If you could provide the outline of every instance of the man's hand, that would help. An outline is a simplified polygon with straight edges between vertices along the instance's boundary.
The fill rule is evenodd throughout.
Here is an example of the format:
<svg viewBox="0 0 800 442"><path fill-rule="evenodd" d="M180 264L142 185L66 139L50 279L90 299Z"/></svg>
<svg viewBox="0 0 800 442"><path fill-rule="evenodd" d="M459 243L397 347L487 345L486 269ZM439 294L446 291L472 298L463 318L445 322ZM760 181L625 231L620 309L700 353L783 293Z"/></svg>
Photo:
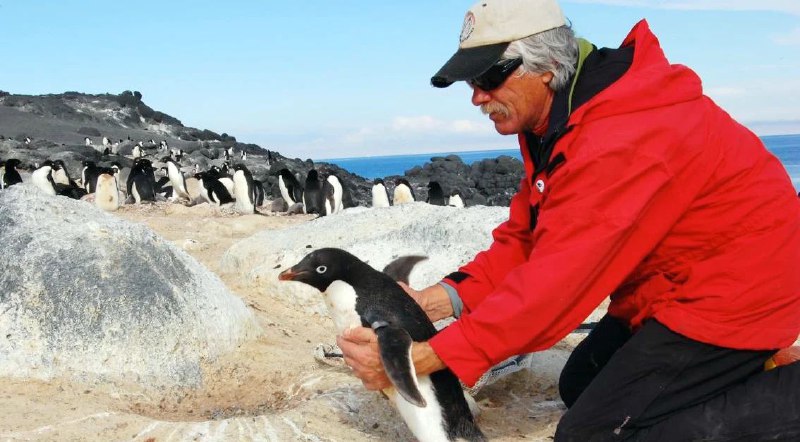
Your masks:
<svg viewBox="0 0 800 442"><path fill-rule="evenodd" d="M423 309L431 321L434 322L448 317L453 315L453 311L452 304L446 290L440 284L435 284L420 291L415 290L401 282L397 284L407 292Z"/></svg>
<svg viewBox="0 0 800 442"><path fill-rule="evenodd" d="M359 378L368 390L380 390L392 385L385 373L380 357L376 334L371 328L358 327L346 330L341 336L337 336L337 344L343 352L345 362L352 370L355 376Z"/></svg>
<svg viewBox="0 0 800 442"><path fill-rule="evenodd" d="M363 327L345 330L342 336L337 336L337 344L342 350L345 362L352 370L355 376L359 378L368 390L380 390L391 386L381 361L376 335L372 329ZM412 362L418 376L430 374L446 367L427 342L413 342L411 352Z"/></svg>

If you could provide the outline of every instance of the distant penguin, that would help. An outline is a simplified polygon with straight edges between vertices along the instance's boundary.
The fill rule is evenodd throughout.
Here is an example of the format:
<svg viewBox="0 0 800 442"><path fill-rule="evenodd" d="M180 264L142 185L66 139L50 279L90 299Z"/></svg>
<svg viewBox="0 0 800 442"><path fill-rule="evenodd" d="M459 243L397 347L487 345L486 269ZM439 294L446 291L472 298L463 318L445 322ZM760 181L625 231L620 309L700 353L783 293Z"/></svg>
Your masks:
<svg viewBox="0 0 800 442"><path fill-rule="evenodd" d="M246 161L247 157L247 155L246 151L242 150L241 153L241 159L242 161Z"/></svg>
<svg viewBox="0 0 800 442"><path fill-rule="evenodd" d="M104 136L102 139L102 145L107 148L110 148L112 144L110 140L106 137Z"/></svg>
<svg viewBox="0 0 800 442"><path fill-rule="evenodd" d="M160 160L166 164L167 174L173 190L172 195L176 198L180 198L190 200L190 197L186 187L186 183L185 178L179 164L170 157L165 157Z"/></svg>
<svg viewBox="0 0 800 442"><path fill-rule="evenodd" d="M323 184L316 169L311 169L307 174L304 187L302 200L304 209L304 213L311 214L325 215L325 195L323 189Z"/></svg>
<svg viewBox="0 0 800 442"><path fill-rule="evenodd" d="M242 214L251 214L256 213L256 192L254 182L252 175L245 165L241 164L236 164L233 168L233 180L236 202L234 206L237 211Z"/></svg>
<svg viewBox="0 0 800 442"><path fill-rule="evenodd" d="M170 149L166 140L162 140L159 145L160 149L166 151Z"/></svg>
<svg viewBox="0 0 800 442"><path fill-rule="evenodd" d="M288 169L285 168L280 170L278 178L278 183L281 195L289 207L290 207L299 202L302 202L302 187L297 179Z"/></svg>
<svg viewBox="0 0 800 442"><path fill-rule="evenodd" d="M410 184L407 180L402 178L398 178L395 182L396 185L394 190L393 199L393 204L396 205L403 204L415 201L416 199Z"/></svg>
<svg viewBox="0 0 800 442"><path fill-rule="evenodd" d="M53 181L57 184L68 186L72 185L73 183L69 175L63 160L57 160L52 163L52 169Z"/></svg>
<svg viewBox="0 0 800 442"><path fill-rule="evenodd" d="M94 201L96 206L105 211L116 211L120 205L120 196L118 181L114 174L104 169L98 176L96 186L95 197Z"/></svg>
<svg viewBox="0 0 800 442"><path fill-rule="evenodd" d="M5 189L5 161L1 160L0 161L0 190Z"/></svg>
<svg viewBox="0 0 800 442"><path fill-rule="evenodd" d="M173 194L174 194L172 185L171 184L168 171L166 166L159 168L160 177L155 182L154 190L157 196L159 195L167 199L172 199Z"/></svg>
<svg viewBox="0 0 800 442"><path fill-rule="evenodd" d="M22 178L17 169L21 164L20 160L14 158L6 160L5 165L4 171L2 179L6 188L13 185L18 184L23 182Z"/></svg>
<svg viewBox="0 0 800 442"><path fill-rule="evenodd" d="M371 327L375 331L381 360L393 387L382 390L392 402L417 440L424 441L486 441L485 437L475 423L460 383L456 376L447 368L425 376L416 376L411 359L411 346L414 341L421 342L429 340L438 332L422 308L388 275L374 269L353 255L341 249L323 248L310 253L294 266L280 273L279 280L302 282L315 288L324 294L324 299L339 334L350 328L361 326ZM394 261L387 268L406 268L409 273L411 266L399 265ZM407 281L407 274L398 277ZM419 257L411 257L413 264Z"/></svg>
<svg viewBox="0 0 800 442"><path fill-rule="evenodd" d="M430 181L428 184L428 196L426 202L430 204L434 205L445 206L445 199L443 190L440 184L436 181Z"/></svg>
<svg viewBox="0 0 800 442"><path fill-rule="evenodd" d="M79 199L86 195L87 193L84 189L80 188L77 184L69 175L63 160L57 160L53 162L52 167L51 174L53 178L55 190L58 195L66 196L75 199Z"/></svg>
<svg viewBox="0 0 800 442"><path fill-rule="evenodd" d="M379 178L374 180L372 188L372 207L390 207L389 196L383 180Z"/></svg>
<svg viewBox="0 0 800 442"><path fill-rule="evenodd" d="M93 142L92 141L89 137L86 137L84 138L85 146L92 146Z"/></svg>
<svg viewBox="0 0 800 442"><path fill-rule="evenodd" d="M151 162L146 159L139 158L135 162L131 169L126 185L127 194L135 199L137 205L143 201L149 201L153 202L156 200L155 193L156 183L154 171Z"/></svg>
<svg viewBox="0 0 800 442"><path fill-rule="evenodd" d="M273 162L273 158L272 153L270 150L267 150L266 160L266 164L269 168Z"/></svg>
<svg viewBox="0 0 800 442"><path fill-rule="evenodd" d="M83 163L83 167L81 173L81 182L83 186L87 193L94 193L95 189L94 188L98 174L98 169L96 165L93 161L85 160Z"/></svg>
<svg viewBox="0 0 800 442"><path fill-rule="evenodd" d="M265 194L263 186L263 182L259 180L253 180L255 192L256 200L255 204L257 208L263 206Z"/></svg>
<svg viewBox="0 0 800 442"><path fill-rule="evenodd" d="M344 192L344 188L342 183L338 176L334 174L330 174L325 180L331 185L333 192L332 198L333 202L332 206L328 212L330 214L335 214L341 212L344 208L343 200Z"/></svg>
<svg viewBox="0 0 800 442"><path fill-rule="evenodd" d="M138 144L134 145L132 152L132 156L134 160L138 159L143 157L143 149L140 141Z"/></svg>
<svg viewBox="0 0 800 442"><path fill-rule="evenodd" d="M33 171L31 175L31 182L46 194L55 196L57 193L55 189L55 183L51 174L53 162L47 160Z"/></svg>
<svg viewBox="0 0 800 442"><path fill-rule="evenodd" d="M462 197L459 191L456 190L450 193L452 194L449 197L448 202L448 206L451 206L461 208L465 207L465 205Z"/></svg>
<svg viewBox="0 0 800 442"><path fill-rule="evenodd" d="M203 199L212 204L219 205L231 203L233 202L233 198L230 194L225 186L214 176L208 172L202 172L195 175L201 187Z"/></svg>

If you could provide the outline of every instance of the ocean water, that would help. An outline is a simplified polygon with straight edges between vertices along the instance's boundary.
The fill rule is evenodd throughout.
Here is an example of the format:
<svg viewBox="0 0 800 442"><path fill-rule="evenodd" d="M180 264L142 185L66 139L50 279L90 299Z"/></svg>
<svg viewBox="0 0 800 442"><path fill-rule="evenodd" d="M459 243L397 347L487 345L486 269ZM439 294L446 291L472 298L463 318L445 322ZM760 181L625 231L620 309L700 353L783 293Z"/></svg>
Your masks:
<svg viewBox="0 0 800 442"><path fill-rule="evenodd" d="M402 175L408 170L416 166L421 166L436 156L458 155L465 163L470 165L474 162L489 158L495 158L501 155L505 155L522 160L521 155L518 149L501 149L494 150L401 155L345 158L319 160L337 165L353 173L369 179L380 178L395 175ZM768 149L781 160L791 178L796 189L800 189L800 134L786 135L765 136L761 138Z"/></svg>

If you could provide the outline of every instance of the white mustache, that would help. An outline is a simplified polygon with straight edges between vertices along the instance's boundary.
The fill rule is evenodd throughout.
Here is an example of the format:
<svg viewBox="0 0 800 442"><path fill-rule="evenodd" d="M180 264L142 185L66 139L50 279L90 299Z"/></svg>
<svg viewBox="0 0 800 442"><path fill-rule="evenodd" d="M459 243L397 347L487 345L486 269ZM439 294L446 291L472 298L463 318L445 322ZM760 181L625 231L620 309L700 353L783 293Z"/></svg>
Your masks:
<svg viewBox="0 0 800 442"><path fill-rule="evenodd" d="M500 113L502 116L507 117L509 116L508 108L503 105L499 103L494 102L490 102L480 106L480 109L483 114L488 115L495 112Z"/></svg>

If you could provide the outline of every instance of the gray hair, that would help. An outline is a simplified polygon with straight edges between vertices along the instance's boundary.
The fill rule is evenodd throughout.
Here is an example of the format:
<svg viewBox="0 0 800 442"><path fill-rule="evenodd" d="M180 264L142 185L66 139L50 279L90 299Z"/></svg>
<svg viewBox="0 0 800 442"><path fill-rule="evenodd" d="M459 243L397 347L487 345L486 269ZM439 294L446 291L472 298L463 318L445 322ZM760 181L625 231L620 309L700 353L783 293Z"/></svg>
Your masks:
<svg viewBox="0 0 800 442"><path fill-rule="evenodd" d="M502 57L504 59L523 58L522 72L529 72L539 74L550 72L554 74L553 80L549 84L550 88L556 91L568 85L568 81L575 70L579 53L577 40L573 31L568 25L545 31L511 42Z"/></svg>

